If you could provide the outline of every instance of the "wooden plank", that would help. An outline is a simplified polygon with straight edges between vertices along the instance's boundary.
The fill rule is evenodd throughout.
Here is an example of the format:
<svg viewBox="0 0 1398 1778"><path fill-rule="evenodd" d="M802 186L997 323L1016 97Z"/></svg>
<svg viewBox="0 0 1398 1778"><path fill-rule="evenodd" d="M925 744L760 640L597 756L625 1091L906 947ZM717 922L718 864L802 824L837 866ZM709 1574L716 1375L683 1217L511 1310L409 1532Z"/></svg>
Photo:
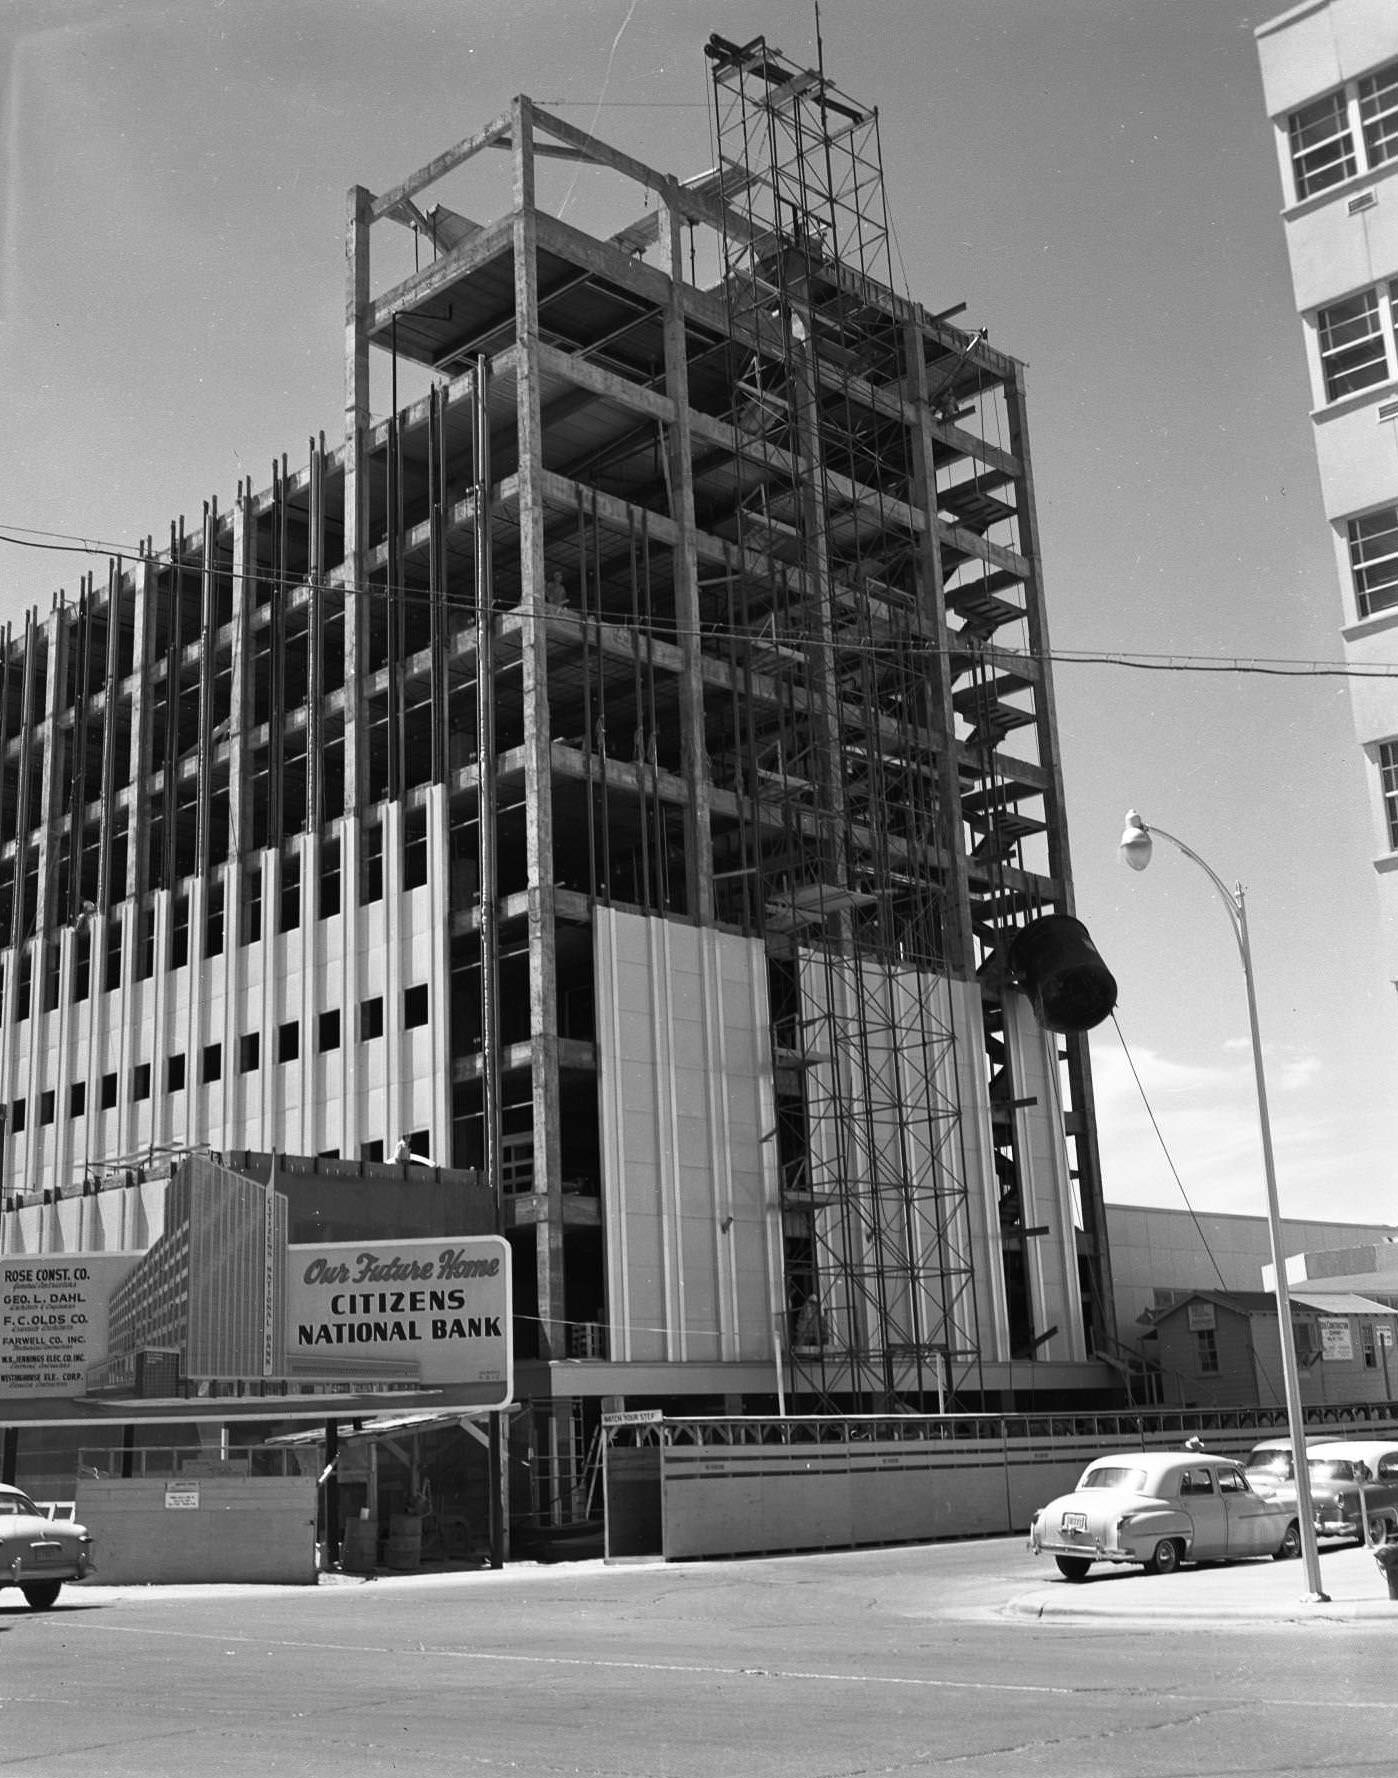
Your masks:
<svg viewBox="0 0 1398 1778"><path fill-rule="evenodd" d="M385 193L371 200L369 218L370 223L391 214L404 200L412 197L473 157L484 148L495 145L510 136L514 115L513 110L501 115L486 126L439 155Z"/></svg>

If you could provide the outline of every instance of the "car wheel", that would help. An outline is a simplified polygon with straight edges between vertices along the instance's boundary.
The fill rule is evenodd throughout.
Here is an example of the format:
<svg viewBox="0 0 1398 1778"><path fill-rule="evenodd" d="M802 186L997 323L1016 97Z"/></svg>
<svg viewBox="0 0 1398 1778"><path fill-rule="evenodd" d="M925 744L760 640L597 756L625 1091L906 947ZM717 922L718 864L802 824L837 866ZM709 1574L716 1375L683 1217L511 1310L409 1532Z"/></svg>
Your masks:
<svg viewBox="0 0 1398 1778"><path fill-rule="evenodd" d="M54 1605L60 1594L61 1583L56 1581L23 1584L21 1590L31 1610L46 1610Z"/></svg>
<svg viewBox="0 0 1398 1778"><path fill-rule="evenodd" d="M1181 1558L1181 1549L1178 1539L1160 1539L1145 1565L1147 1572L1155 1574L1170 1574L1178 1568Z"/></svg>
<svg viewBox="0 0 1398 1778"><path fill-rule="evenodd" d="M1058 1569L1065 1578L1072 1582L1082 1582L1086 1580L1091 1566L1090 1558L1064 1555L1057 1555L1055 1559Z"/></svg>
<svg viewBox="0 0 1398 1778"><path fill-rule="evenodd" d="M1368 1522L1368 1535L1367 1540L1361 1532L1360 1543L1381 1544L1392 1534L1393 1522L1389 1515L1380 1514L1371 1516Z"/></svg>
<svg viewBox="0 0 1398 1778"><path fill-rule="evenodd" d="M1290 1521L1280 1545L1273 1553L1273 1560L1281 1561L1299 1558L1302 1552L1299 1525L1298 1521Z"/></svg>

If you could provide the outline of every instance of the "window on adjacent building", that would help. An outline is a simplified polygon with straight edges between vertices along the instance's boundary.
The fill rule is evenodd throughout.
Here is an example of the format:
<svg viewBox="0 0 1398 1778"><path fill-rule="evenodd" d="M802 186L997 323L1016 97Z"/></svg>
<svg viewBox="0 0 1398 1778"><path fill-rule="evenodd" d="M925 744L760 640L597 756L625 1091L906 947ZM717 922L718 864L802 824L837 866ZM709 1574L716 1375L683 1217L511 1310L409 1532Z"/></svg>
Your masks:
<svg viewBox="0 0 1398 1778"><path fill-rule="evenodd" d="M1398 157L1398 61L1358 81L1358 96L1365 156L1370 166L1375 167Z"/></svg>
<svg viewBox="0 0 1398 1778"><path fill-rule="evenodd" d="M142 1062L134 1067L132 1073L132 1099L137 1102L149 1099L151 1094L151 1064Z"/></svg>
<svg viewBox="0 0 1398 1778"><path fill-rule="evenodd" d="M1398 158L1398 62L1393 62L1308 104L1288 116L1287 129L1296 200L1302 201L1337 184L1376 169Z"/></svg>
<svg viewBox="0 0 1398 1778"><path fill-rule="evenodd" d="M56 1098L54 1090L46 1090L41 1093L40 1104L40 1125L50 1125L55 1121L56 1109Z"/></svg>
<svg viewBox="0 0 1398 1778"><path fill-rule="evenodd" d="M1298 201L1352 176L1358 167L1349 119L1346 91L1342 89L1313 102L1290 115L1288 122L1288 133Z"/></svg>
<svg viewBox="0 0 1398 1778"><path fill-rule="evenodd" d="M210 1084L221 1080L221 1043L213 1043L206 1046L203 1051L201 1071L202 1084Z"/></svg>
<svg viewBox="0 0 1398 1778"><path fill-rule="evenodd" d="M1201 1374L1217 1374L1219 1370L1219 1361L1216 1340L1216 1333L1214 1329L1199 1329L1195 1331L1196 1351L1196 1369Z"/></svg>
<svg viewBox="0 0 1398 1778"><path fill-rule="evenodd" d="M360 1006L359 1027L360 1042L382 1037L384 1028L384 1013L382 997L377 996L362 1001Z"/></svg>
<svg viewBox="0 0 1398 1778"><path fill-rule="evenodd" d="M1357 614L1362 619L1398 605L1398 505L1385 507L1347 522L1348 543Z"/></svg>
<svg viewBox="0 0 1398 1778"><path fill-rule="evenodd" d="M341 1040L340 1013L338 1009L331 1009L320 1013L318 1020L318 1049L323 1052L339 1049Z"/></svg>
<svg viewBox="0 0 1398 1778"><path fill-rule="evenodd" d="M101 1081L100 1090L100 1109L105 1110L115 1109L117 1102L118 1078L116 1072L104 1074Z"/></svg>
<svg viewBox="0 0 1398 1778"><path fill-rule="evenodd" d="M240 1035L238 1042L238 1063L240 1072L245 1073L257 1070L260 1062L260 1034L256 1032Z"/></svg>
<svg viewBox="0 0 1398 1778"><path fill-rule="evenodd" d="M1325 398L1330 401L1386 381L1389 375L1387 345L1384 334L1377 289L1371 289L1317 311L1317 324Z"/></svg>
<svg viewBox="0 0 1398 1778"><path fill-rule="evenodd" d="M291 1021L280 1026L278 1030L278 1063L287 1063L297 1060L299 1056L299 1022Z"/></svg>
<svg viewBox="0 0 1398 1778"><path fill-rule="evenodd" d="M18 1134L23 1133L26 1127L26 1119L27 1107L25 1099L19 1098L12 1102L10 1110L9 1123L9 1128L12 1134Z"/></svg>
<svg viewBox="0 0 1398 1778"><path fill-rule="evenodd" d="M1398 852L1398 741L1387 741L1379 744L1378 757L1381 791L1389 850Z"/></svg>
<svg viewBox="0 0 1398 1778"><path fill-rule="evenodd" d="M167 1091L172 1092L183 1090L186 1082L186 1058L184 1053L169 1056L167 1063Z"/></svg>
<svg viewBox="0 0 1398 1778"><path fill-rule="evenodd" d="M85 1114L85 1082L72 1083L70 1090L69 1113L70 1119L77 1119Z"/></svg>
<svg viewBox="0 0 1398 1778"><path fill-rule="evenodd" d="M370 1162L382 1162L384 1158L384 1143L380 1140L365 1143L361 1145L361 1159Z"/></svg>
<svg viewBox="0 0 1398 1778"><path fill-rule="evenodd" d="M404 992L404 1010L403 1023L405 1028L410 1029L426 1026L429 1022L429 990L426 983L407 988Z"/></svg>

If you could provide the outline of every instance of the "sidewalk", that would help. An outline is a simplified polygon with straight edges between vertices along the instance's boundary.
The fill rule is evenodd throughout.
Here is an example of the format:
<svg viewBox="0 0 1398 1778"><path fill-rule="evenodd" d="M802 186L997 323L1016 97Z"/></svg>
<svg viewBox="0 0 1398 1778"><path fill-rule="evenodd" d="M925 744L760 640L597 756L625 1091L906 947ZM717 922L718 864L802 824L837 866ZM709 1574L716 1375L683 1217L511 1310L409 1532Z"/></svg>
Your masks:
<svg viewBox="0 0 1398 1778"><path fill-rule="evenodd" d="M1044 1586L1018 1596L1007 1609L1011 1615L1041 1619L1140 1618L1169 1621L1286 1623L1307 1622L1388 1622L1398 1634L1398 1600L1389 1599L1387 1582L1369 1550L1350 1545L1320 1551L1320 1568L1326 1602L1307 1600L1304 1562L1257 1561L1184 1567L1169 1576L1148 1575L1135 1568L1094 1567L1086 1583L1069 1583L1048 1565Z"/></svg>

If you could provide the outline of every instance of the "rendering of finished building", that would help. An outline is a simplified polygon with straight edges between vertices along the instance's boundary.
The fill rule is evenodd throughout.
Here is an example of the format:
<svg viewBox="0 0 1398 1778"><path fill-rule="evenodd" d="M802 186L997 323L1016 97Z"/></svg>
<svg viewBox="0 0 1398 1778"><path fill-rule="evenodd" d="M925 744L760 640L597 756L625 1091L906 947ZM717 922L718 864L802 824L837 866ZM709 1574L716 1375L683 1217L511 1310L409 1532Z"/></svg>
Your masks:
<svg viewBox="0 0 1398 1778"><path fill-rule="evenodd" d="M1284 198L1283 215L1297 309L1302 319L1312 393L1315 442L1325 516L1331 528L1342 596L1342 636L1347 660L1360 668L1391 661L1398 624L1398 11L1385 0L1306 0L1256 30L1267 111L1275 127ZM1388 678L1350 680L1355 733L1368 763L1387 975L1398 987L1398 699Z"/></svg>
<svg viewBox="0 0 1398 1778"><path fill-rule="evenodd" d="M514 1261L516 1389L549 1449L576 1450L606 1407L865 1413L1116 1401L1111 1292L1085 1035L1051 1010L1044 983L1102 970L1074 912L1021 364L892 289L876 114L763 43L707 45L720 167L681 183L523 99L386 193L349 192L345 437L237 495L6 639L0 671L5 1191L23 1204L150 1151L255 1150L348 1161L414 1153L492 1181ZM617 226L584 233L545 204L558 170L594 169ZM471 181L509 168L508 211L475 221ZM373 353L390 411L370 411Z"/></svg>

